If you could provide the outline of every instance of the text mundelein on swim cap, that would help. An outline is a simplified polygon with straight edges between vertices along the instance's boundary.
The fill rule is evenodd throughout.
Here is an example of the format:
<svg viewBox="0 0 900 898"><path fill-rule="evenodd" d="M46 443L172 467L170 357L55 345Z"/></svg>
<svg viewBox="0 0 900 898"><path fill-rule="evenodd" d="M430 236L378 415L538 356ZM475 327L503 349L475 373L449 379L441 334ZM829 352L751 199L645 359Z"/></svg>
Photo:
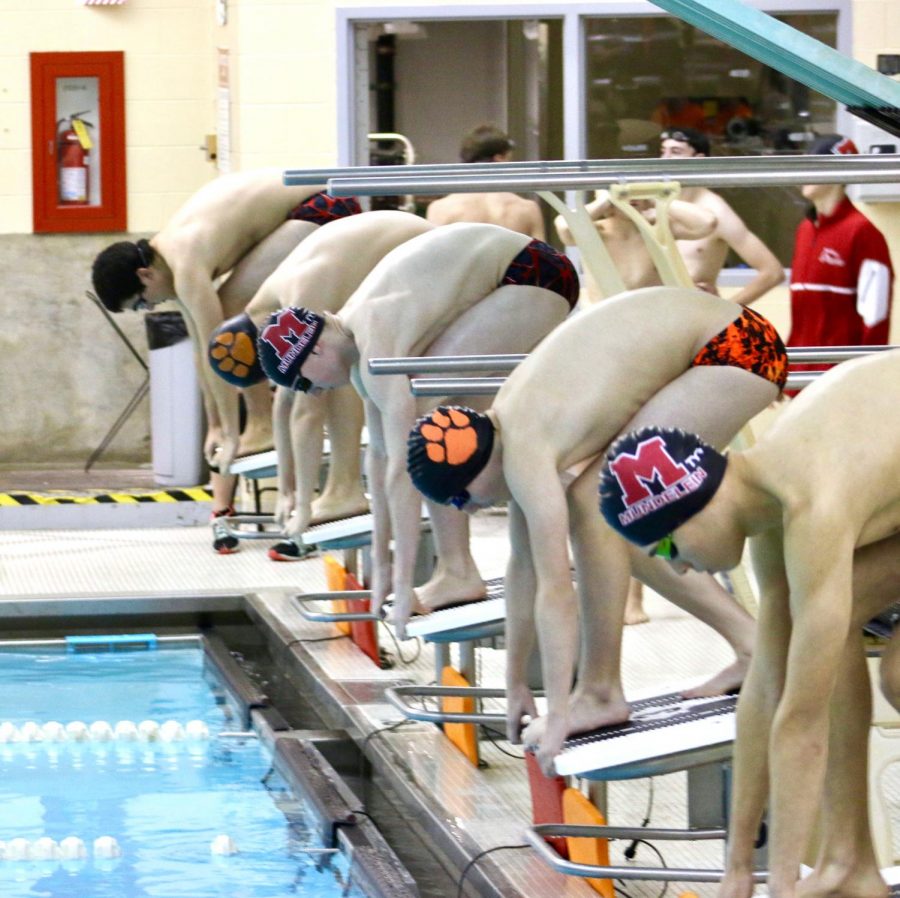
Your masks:
<svg viewBox="0 0 900 898"><path fill-rule="evenodd" d="M621 526L627 526L649 514L688 496L697 490L707 478L707 473L702 467L689 473L677 482L660 493L641 499L617 515Z"/></svg>

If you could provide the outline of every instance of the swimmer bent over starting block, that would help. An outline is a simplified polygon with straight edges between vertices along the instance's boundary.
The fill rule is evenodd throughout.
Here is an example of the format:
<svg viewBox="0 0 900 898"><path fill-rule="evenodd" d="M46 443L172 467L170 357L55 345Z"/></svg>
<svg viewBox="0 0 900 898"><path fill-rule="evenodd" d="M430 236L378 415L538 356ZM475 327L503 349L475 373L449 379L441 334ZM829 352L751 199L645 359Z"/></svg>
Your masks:
<svg viewBox="0 0 900 898"><path fill-rule="evenodd" d="M266 279L243 313L228 320L213 332L208 349L209 365L220 377L238 388L266 380L257 352L258 331L272 314L285 307L301 305L313 312L338 312L377 263L400 244L433 228L427 221L410 213L386 210L363 213L329 222L298 246ZM363 411L360 399L349 385L324 396L309 396L282 385L277 388L272 414L276 449L278 453L278 500L275 514L288 539L269 549L270 557L281 562L301 558L300 536L309 526L368 512L368 503L361 488L360 451ZM323 427L327 424L332 456L322 494L313 502L319 475L323 441ZM239 343L243 345L242 365L236 365L222 349Z"/></svg>
<svg viewBox="0 0 900 898"><path fill-rule="evenodd" d="M338 314L318 315L302 308L284 310L259 335L261 362L268 375L279 384L314 394L352 382L364 400L369 437L367 469L374 524L372 546L372 608L378 610L392 591L400 635L418 600L425 608L485 595L485 587L469 551L467 517L443 506L428 507L439 560L432 578L415 592L412 584L421 525L421 501L405 469L406 441L418 411L406 377L371 375L368 360L378 357L528 352L568 315L578 298L578 278L570 261L551 247L522 234L489 224L460 223L437 227L404 243L381 260ZM395 547L392 560L388 548L393 535Z"/></svg>
<svg viewBox="0 0 900 898"><path fill-rule="evenodd" d="M783 898L801 890L804 896L836 895L866 898L888 895L873 853L868 818L867 740L872 710L861 627L900 596L900 350L839 365L801 393L753 448L723 456L692 433L652 427L630 433L612 447L601 481L601 511L609 523L643 550L667 557L677 570L721 571L737 564L748 536L761 595L757 645L738 705L730 841L722 898L750 898L752 854L760 820L768 800L770 840L770 894ZM900 650L892 639L882 658L882 688L892 705L900 710ZM814 873L798 888L798 873L819 807L823 808L823 841ZM655 481L637 474L655 469Z"/></svg>
<svg viewBox="0 0 900 898"><path fill-rule="evenodd" d="M537 625L548 710L548 718L532 723L524 735L526 743L539 744L538 759L548 774L566 736L626 720L629 712L620 681L620 654L625 603L630 571L652 588L715 628L734 647L739 661L690 695L713 695L741 684L752 647L753 621L710 576L683 579L630 547L597 516L595 487L605 451L618 434L640 422L678 423L700 430L713 444L725 446L746 422L778 397L787 375L787 354L773 327L757 313L708 294L686 288L650 287L611 298L572 318L545 339L507 379L487 413L441 409L420 421L410 436L408 464L414 484L429 498L469 510L509 498L511 553L506 582L508 738L519 742L523 715L536 716L535 704L526 684L526 670ZM581 643L577 687L570 697L576 655L578 610L569 562L568 539L572 546L581 612Z"/></svg>

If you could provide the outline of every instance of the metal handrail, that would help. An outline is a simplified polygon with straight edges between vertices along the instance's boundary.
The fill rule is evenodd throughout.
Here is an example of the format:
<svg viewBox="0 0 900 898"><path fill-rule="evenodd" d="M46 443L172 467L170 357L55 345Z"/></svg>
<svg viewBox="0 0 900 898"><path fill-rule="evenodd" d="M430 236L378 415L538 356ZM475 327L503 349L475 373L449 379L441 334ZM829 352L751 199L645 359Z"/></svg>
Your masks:
<svg viewBox="0 0 900 898"><path fill-rule="evenodd" d="M296 594L292 596L298 605L298 611L303 618L309 621L330 623L364 621L380 621L383 617L373 612L317 612L311 611L305 606L309 603L325 601L344 600L363 600L371 598L371 590L347 590L318 593Z"/></svg>
<svg viewBox="0 0 900 898"><path fill-rule="evenodd" d="M238 539L259 540L284 540L290 537L283 529L250 531L241 529L235 525L247 524L261 527L277 524L275 516L270 514L246 514L237 514L224 517L222 520L228 533Z"/></svg>
<svg viewBox="0 0 900 898"><path fill-rule="evenodd" d="M410 383L410 390L413 396L438 397L454 395L495 395L506 381L507 377L472 377L442 378L435 377L431 378L411 378ZM809 385L826 371L810 371L788 375L785 386L786 390L799 390Z"/></svg>
<svg viewBox="0 0 900 898"><path fill-rule="evenodd" d="M506 724L506 715L499 713L471 713L432 711L424 708L410 706L404 699L405 696L420 698L436 698L457 697L481 699L486 698L506 698L506 689L479 687L427 686L407 685L387 687L384 694L389 703L403 714L407 719L435 723Z"/></svg>
<svg viewBox="0 0 900 898"><path fill-rule="evenodd" d="M484 355L378 358L369 360L369 372L374 375L399 374L426 374L465 373L475 371L511 371L527 358L527 354L488 354ZM788 362L799 363L836 363L866 356L876 352L900 349L900 345L889 344L868 346L804 347L787 348Z"/></svg>
<svg viewBox="0 0 900 898"><path fill-rule="evenodd" d="M672 830L628 827L618 827L554 824L537 824L526 828L524 835L525 840L551 869L563 874L582 877L632 880L663 881L719 882L724 878L725 870L719 869L595 865L579 863L563 859L545 839L554 837L648 839L688 841L711 839L726 839L725 829ZM757 883L767 882L769 871L753 871L752 880Z"/></svg>
<svg viewBox="0 0 900 898"><path fill-rule="evenodd" d="M386 166L353 166L298 169L289 169L283 172L283 182L290 186L324 184L330 179L359 178L416 178L432 176L476 175L487 173L493 175L512 175L568 172L630 174L642 174L646 171L659 171L661 167L679 172L704 171L710 167L710 162L723 163L731 170L753 170L776 159L779 167L789 170L809 167L810 157L800 154L780 156L744 156L722 157L712 160L708 158L690 158L667 160L656 158L580 160L539 160L508 162L422 164L389 166L391 172L385 173ZM852 157L820 157L814 161L824 169L835 168L844 173L848 162L860 167L872 162L881 167L891 167L885 156L872 154Z"/></svg>
<svg viewBox="0 0 900 898"><path fill-rule="evenodd" d="M744 162L736 163L730 158L705 158L682 160L654 160L657 164L632 173L620 165L583 171L503 172L495 169L488 172L435 175L430 173L402 176L388 175L360 177L336 176L327 180L327 191L334 196L368 195L373 196L413 192L420 195L496 191L587 190L640 181L676 181L684 187L699 186L717 188L734 187L789 186L800 184L859 183L892 183L900 179L900 154L847 157L804 156L797 162L785 163L790 157L755 158L752 166ZM694 162L695 166L683 166L683 162Z"/></svg>

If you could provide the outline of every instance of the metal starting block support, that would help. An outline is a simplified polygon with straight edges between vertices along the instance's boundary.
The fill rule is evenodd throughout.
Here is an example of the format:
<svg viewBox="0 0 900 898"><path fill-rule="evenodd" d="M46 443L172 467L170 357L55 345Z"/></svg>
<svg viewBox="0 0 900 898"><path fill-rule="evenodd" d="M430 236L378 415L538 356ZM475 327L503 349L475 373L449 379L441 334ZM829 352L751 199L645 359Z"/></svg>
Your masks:
<svg viewBox="0 0 900 898"><path fill-rule="evenodd" d="M231 515L222 519L229 534L239 539L258 540L283 540L289 538L280 528L272 530L271 527L277 527L274 516L266 514L248 514ZM244 529L250 527L256 529Z"/></svg>
<svg viewBox="0 0 900 898"><path fill-rule="evenodd" d="M577 863L562 858L546 838L581 838L661 840L676 841L725 840L727 831L721 828L676 830L641 827L626 827L560 824L537 824L526 828L524 837L543 862L561 874L581 877L652 881L720 882L724 876L724 869L717 869L598 865ZM754 883L767 882L768 871L757 871L752 874Z"/></svg>
<svg viewBox="0 0 900 898"><path fill-rule="evenodd" d="M455 697L479 700L487 698L506 698L505 689L477 687L433 686L403 685L387 688L384 694L389 703L403 714L407 719L439 724L452 723L468 723L478 725L505 725L505 715L498 713L465 713L434 711L407 703L406 698L432 698L437 699Z"/></svg>
<svg viewBox="0 0 900 898"><path fill-rule="evenodd" d="M309 606L313 603L346 600L354 601L371 599L371 590L347 590L316 593L296 594L293 598L297 604L300 615L306 620L313 622L335 623L361 621L373 621L377 622L382 619L380 615L372 612L331 612L310 610Z"/></svg>

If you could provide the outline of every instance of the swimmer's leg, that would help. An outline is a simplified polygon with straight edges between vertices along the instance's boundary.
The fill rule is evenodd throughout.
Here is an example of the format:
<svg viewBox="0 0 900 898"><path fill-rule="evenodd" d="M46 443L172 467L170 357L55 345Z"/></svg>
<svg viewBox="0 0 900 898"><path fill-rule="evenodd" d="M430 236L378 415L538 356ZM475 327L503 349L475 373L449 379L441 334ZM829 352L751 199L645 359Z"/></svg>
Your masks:
<svg viewBox="0 0 900 898"><path fill-rule="evenodd" d="M867 745L871 718L871 693L861 632L854 628L847 641L830 705L828 763L824 793L821 846L813 873L798 885L797 893L804 898L825 898L836 894L850 898L884 898L889 890L880 876L869 830Z"/></svg>
<svg viewBox="0 0 900 898"><path fill-rule="evenodd" d="M273 447L274 440L272 426L272 393L267 380L241 390L246 407L247 417L246 424L241 434L238 451L238 457L268 451Z"/></svg>
<svg viewBox="0 0 900 898"><path fill-rule="evenodd" d="M721 694L740 687L748 669L754 643L755 624L753 619L711 575L691 571L679 575L662 559L648 557L639 547L631 545L629 549L634 575L656 592L711 627L727 641L736 655L736 660L703 684L684 692L685 697L692 698Z"/></svg>
<svg viewBox="0 0 900 898"><path fill-rule="evenodd" d="M717 448L724 448L748 421L764 409L778 397L778 388L768 380L740 368L721 366L701 366L689 369L658 391L624 427L622 433L650 425L661 427L678 427L696 434Z"/></svg>
<svg viewBox="0 0 900 898"><path fill-rule="evenodd" d="M628 544L611 529L597 513L596 482L605 457L601 454L570 486L567 492L570 537L576 574L576 588L579 604L579 629L580 639L576 684L569 698L567 723L569 735L628 720L630 712L621 684L620 667L625 608L631 571ZM543 734L547 718L541 717L527 728L524 739L528 742L539 742Z"/></svg>
<svg viewBox="0 0 900 898"><path fill-rule="evenodd" d="M653 396L623 429L623 433L651 424L660 427L679 427L694 433L718 448L726 446L747 422L777 398L779 389L768 380L740 368L725 366L702 366L689 369ZM710 576L703 584L693 575L678 576L667 570L657 573L644 562L650 560L636 552L632 556L646 576L664 578L658 587L636 572L646 584L711 626L730 643L736 654L736 661L703 686L689 692L690 696L715 694L741 684L753 643L752 620Z"/></svg>
<svg viewBox="0 0 900 898"><path fill-rule="evenodd" d="M629 583L628 593L627 597L624 621L626 625L633 625L648 622L649 616L644 607L643 585L641 581L633 577Z"/></svg>
<svg viewBox="0 0 900 898"><path fill-rule="evenodd" d="M415 610L419 613L426 613L452 603L485 598L485 585L469 550L469 516L453 508L428 502L428 510L433 532L437 562L432 575L426 583L416 588L417 606Z"/></svg>
<svg viewBox="0 0 900 898"><path fill-rule="evenodd" d="M352 386L348 385L323 394L326 425L330 443L330 459L326 481L322 493L312 504L312 525L369 512L369 504L362 487L361 455L361 436L364 420L364 410L362 402Z"/></svg>
<svg viewBox="0 0 900 898"><path fill-rule="evenodd" d="M299 392L292 392L293 401L290 411L289 427L291 452L293 461L295 498L292 516L286 528L287 535L296 538L311 525L312 505L318 483L323 451L324 425L326 414L326 400L324 395L312 396Z"/></svg>
<svg viewBox="0 0 900 898"><path fill-rule="evenodd" d="M496 289L461 315L429 346L426 355L527 353L556 326L563 321L569 310L568 305L557 293L535 286L507 285ZM477 570L469 548L468 523L458 520L463 517L456 510L441 508L432 518L438 558L433 578L416 590L422 609L433 609L462 600L482 598L485 594L483 582L478 590L474 588L472 577ZM463 396L455 400L482 411L488 404L484 397ZM435 406L434 397L418 403L422 414Z"/></svg>

